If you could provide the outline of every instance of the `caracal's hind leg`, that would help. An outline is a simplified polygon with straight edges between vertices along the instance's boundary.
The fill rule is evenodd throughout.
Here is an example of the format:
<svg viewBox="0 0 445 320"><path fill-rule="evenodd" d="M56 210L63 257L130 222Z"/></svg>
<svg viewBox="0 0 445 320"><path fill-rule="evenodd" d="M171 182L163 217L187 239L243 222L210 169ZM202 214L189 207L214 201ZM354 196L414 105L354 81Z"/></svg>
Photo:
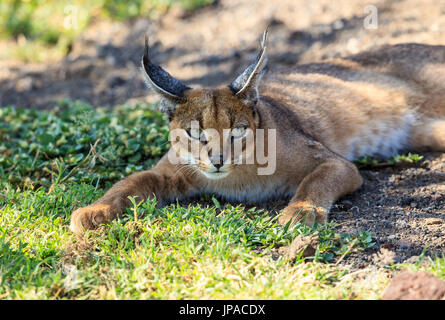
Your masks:
<svg viewBox="0 0 445 320"><path fill-rule="evenodd" d="M422 149L427 148L434 151L441 151L445 152L445 118L440 120L430 119L425 119L420 121L413 129L411 139L411 143L414 148L418 149Z"/></svg>

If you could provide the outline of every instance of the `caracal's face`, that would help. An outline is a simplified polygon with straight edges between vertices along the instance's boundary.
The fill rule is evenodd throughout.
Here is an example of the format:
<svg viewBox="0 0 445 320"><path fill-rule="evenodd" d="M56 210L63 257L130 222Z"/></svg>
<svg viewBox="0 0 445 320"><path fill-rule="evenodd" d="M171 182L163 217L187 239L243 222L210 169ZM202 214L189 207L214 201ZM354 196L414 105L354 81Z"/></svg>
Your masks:
<svg viewBox="0 0 445 320"><path fill-rule="evenodd" d="M194 89L187 93L187 102L179 106L170 122L170 139L173 149L176 153L178 164L184 171L189 170L191 174L199 172L209 179L221 179L230 175L236 167L248 163L254 149L254 133L257 125L253 108L243 104L231 91L228 87L215 89Z"/></svg>

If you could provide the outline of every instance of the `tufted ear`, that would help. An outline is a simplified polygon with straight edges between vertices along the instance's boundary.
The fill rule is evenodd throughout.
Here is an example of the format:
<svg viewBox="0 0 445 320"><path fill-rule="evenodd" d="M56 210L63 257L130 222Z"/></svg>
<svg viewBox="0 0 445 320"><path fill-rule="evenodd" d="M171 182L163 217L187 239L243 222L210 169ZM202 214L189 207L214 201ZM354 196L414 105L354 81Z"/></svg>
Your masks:
<svg viewBox="0 0 445 320"><path fill-rule="evenodd" d="M158 94L162 97L160 104L160 110L172 116L179 104L186 102L186 99L184 95L185 91L190 89L192 89L173 77L159 66L152 63L149 57L149 51L148 38L146 35L145 40L145 45L144 54L141 61L143 74L147 85L153 89Z"/></svg>
<svg viewBox="0 0 445 320"><path fill-rule="evenodd" d="M258 86L260 82L263 72L265 66L267 62L266 51L266 44L268 28L264 31L261 43L261 49L256 58L255 62L248 66L241 75L238 76L229 86L233 93L241 99L245 103L252 106L255 105L258 100Z"/></svg>

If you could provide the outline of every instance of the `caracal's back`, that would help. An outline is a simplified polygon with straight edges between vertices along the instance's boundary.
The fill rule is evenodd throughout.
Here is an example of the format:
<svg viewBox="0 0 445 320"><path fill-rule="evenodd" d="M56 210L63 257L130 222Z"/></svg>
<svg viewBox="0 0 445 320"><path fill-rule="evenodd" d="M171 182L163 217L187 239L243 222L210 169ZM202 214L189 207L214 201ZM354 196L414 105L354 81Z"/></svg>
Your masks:
<svg viewBox="0 0 445 320"><path fill-rule="evenodd" d="M260 92L265 99L271 98L292 110L299 121L299 125L310 135L349 160L357 159L362 156L390 156L403 149L418 149L426 147L445 152L445 46L433 46L417 44L404 44L402 45L388 46L349 57L302 65L270 72L263 80Z"/></svg>

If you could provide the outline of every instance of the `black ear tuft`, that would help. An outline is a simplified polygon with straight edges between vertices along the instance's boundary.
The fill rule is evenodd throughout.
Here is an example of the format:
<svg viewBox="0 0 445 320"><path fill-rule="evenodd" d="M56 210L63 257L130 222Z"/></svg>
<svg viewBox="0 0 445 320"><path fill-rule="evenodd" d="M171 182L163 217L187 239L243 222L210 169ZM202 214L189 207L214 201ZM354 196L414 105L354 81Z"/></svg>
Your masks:
<svg viewBox="0 0 445 320"><path fill-rule="evenodd" d="M267 27L263 34L263 37L261 43L261 49L256 58L254 63L253 63L246 68L243 73L236 78L229 86L233 93L243 99L246 103L251 104L255 104L258 98L258 86L262 76L264 68L267 62L266 51L266 45L268 28Z"/></svg>
<svg viewBox="0 0 445 320"><path fill-rule="evenodd" d="M178 103L184 102L184 92L187 90L192 89L173 77L159 66L152 63L149 57L149 51L148 38L146 35L145 39L145 43L144 54L141 61L143 72L144 77L148 85L154 89L157 93L168 99L173 100Z"/></svg>

